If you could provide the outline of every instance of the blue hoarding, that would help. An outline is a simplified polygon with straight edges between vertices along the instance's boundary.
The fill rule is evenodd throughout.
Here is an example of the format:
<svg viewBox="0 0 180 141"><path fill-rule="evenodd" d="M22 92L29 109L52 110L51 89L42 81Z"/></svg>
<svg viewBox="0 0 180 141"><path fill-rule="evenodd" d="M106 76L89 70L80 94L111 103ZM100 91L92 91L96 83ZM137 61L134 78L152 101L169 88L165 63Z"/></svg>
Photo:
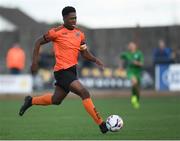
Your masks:
<svg viewBox="0 0 180 141"><path fill-rule="evenodd" d="M179 91L180 89L180 64L173 64L171 65L157 65L155 69L155 79L156 77L155 82L156 90L161 91Z"/></svg>

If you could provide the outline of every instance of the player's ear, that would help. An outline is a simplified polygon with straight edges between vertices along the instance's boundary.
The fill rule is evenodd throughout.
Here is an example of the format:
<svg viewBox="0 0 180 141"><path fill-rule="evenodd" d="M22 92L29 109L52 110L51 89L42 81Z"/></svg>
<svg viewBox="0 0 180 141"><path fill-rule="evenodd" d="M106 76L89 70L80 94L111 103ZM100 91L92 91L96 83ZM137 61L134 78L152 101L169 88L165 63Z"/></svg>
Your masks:
<svg viewBox="0 0 180 141"><path fill-rule="evenodd" d="M67 20L67 16L63 16L63 20L65 24Z"/></svg>

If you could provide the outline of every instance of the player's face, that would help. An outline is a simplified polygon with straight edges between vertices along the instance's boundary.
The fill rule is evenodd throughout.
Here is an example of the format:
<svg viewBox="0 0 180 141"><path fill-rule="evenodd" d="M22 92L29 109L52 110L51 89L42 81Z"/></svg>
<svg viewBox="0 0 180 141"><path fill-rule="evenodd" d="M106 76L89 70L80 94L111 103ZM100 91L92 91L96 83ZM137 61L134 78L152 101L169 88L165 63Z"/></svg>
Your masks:
<svg viewBox="0 0 180 141"><path fill-rule="evenodd" d="M159 42L159 46L162 50L163 49L165 48L165 44L163 40L160 40Z"/></svg>
<svg viewBox="0 0 180 141"><path fill-rule="evenodd" d="M77 20L76 13L74 12L69 13L67 16L64 17L64 22L68 27L73 29L76 25L76 18Z"/></svg>
<svg viewBox="0 0 180 141"><path fill-rule="evenodd" d="M128 44L128 50L132 52L135 52L137 48L136 44L132 42Z"/></svg>

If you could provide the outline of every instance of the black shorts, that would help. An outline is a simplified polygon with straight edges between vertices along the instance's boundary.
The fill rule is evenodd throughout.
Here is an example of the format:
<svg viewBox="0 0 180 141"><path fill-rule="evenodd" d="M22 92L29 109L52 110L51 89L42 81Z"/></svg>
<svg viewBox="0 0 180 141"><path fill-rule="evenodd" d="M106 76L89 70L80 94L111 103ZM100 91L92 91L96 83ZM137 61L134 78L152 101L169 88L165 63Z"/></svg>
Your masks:
<svg viewBox="0 0 180 141"><path fill-rule="evenodd" d="M75 80L79 79L77 77L77 73L76 66L73 66L67 69L56 71L54 73L55 81L56 79L55 85L60 87L67 93L69 93L70 90L69 89L70 84Z"/></svg>

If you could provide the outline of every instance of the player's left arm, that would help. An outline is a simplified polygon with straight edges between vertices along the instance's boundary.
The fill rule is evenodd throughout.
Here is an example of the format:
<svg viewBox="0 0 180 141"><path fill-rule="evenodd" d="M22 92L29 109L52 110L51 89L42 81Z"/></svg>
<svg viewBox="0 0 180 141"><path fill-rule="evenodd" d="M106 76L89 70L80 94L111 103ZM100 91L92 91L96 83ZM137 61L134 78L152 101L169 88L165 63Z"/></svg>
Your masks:
<svg viewBox="0 0 180 141"><path fill-rule="evenodd" d="M87 60L95 63L102 69L104 68L104 65L102 61L98 58L93 55L88 49L85 41L85 37L84 33L81 33L81 37L80 52L82 57Z"/></svg>
<svg viewBox="0 0 180 141"><path fill-rule="evenodd" d="M83 45L84 47L81 46L81 48L80 52L82 57L87 60L95 63L100 67L103 69L104 68L104 64L103 63L100 59L96 57L89 51L88 50L85 44Z"/></svg>

